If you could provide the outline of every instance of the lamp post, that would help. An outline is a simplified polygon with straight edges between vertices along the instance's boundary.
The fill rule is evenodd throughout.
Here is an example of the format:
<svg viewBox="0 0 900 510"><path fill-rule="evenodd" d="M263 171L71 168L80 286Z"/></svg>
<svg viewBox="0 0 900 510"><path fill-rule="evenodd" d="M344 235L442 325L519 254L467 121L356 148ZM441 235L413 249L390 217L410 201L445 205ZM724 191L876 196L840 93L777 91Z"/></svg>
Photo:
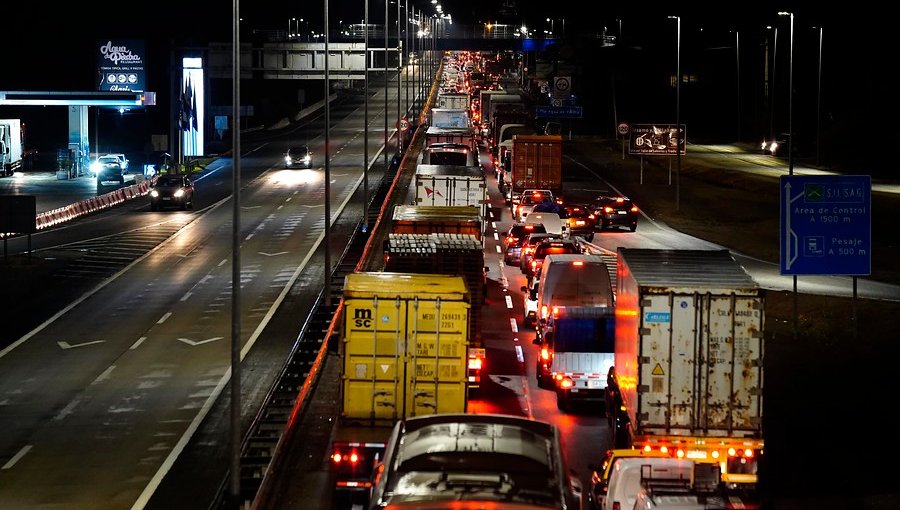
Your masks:
<svg viewBox="0 0 900 510"><path fill-rule="evenodd" d="M819 41L818 64L817 89L817 113L816 136L816 164L820 165L821 129L821 88L822 66L823 27L819 25Z"/></svg>
<svg viewBox="0 0 900 510"><path fill-rule="evenodd" d="M364 0L364 109L364 150L363 173L363 232L368 231L368 169L369 165L368 160L369 132L368 128L369 124L368 108L369 98L369 83L368 72L370 55L369 50L369 0Z"/></svg>
<svg viewBox="0 0 900 510"><path fill-rule="evenodd" d="M388 42L389 0L385 0L384 21L384 150L383 148L384 158L385 172L387 172L389 167L388 164L388 84Z"/></svg>
<svg viewBox="0 0 900 510"><path fill-rule="evenodd" d="M230 361L231 372L230 387L231 406L230 411L230 447L231 453L230 464L229 497L232 508L238 508L240 494L241 404L241 317L240 312L241 306L240 211L240 128L239 123L240 101L240 75L241 71L240 60L240 0L233 0L232 23L233 27L232 60L232 224L232 239L231 338Z"/></svg>
<svg viewBox="0 0 900 510"><path fill-rule="evenodd" d="M737 115L737 139L740 143L742 133L741 116L741 103L740 80L740 54L739 47L740 49L739 30L735 30L736 58L736 81L737 103L737 107L736 111Z"/></svg>
<svg viewBox="0 0 900 510"><path fill-rule="evenodd" d="M681 28L681 16L669 16L669 19L676 19L676 25L677 44L676 63L676 154L676 211L680 211L680 179L681 157L681 147L680 112L680 85L681 81L680 64Z"/></svg>
<svg viewBox="0 0 900 510"><path fill-rule="evenodd" d="M323 0L324 8L324 29L325 51L324 65L325 109L325 129L324 136L325 142L324 157L324 191L325 195L324 202L324 237L325 241L324 260L324 302L326 307L331 307L331 256L329 247L331 218L330 207L330 99L329 50L329 43L330 35L328 0Z"/></svg>
<svg viewBox="0 0 900 510"><path fill-rule="evenodd" d="M793 142L792 118L793 80L793 55L794 13L782 11L777 15L790 17L789 73L789 85L788 98L789 108L788 127L789 131L788 140L788 149L789 175L793 175L793 152L792 148ZM793 316L793 334L795 341L797 337L797 320L798 314L797 275L793 275L793 304L792 308Z"/></svg>
<svg viewBox="0 0 900 510"><path fill-rule="evenodd" d="M402 53L401 24L400 7L401 9L400 0L397 0L397 34L398 56L398 76L397 99L397 114L398 118L397 141L398 154L402 154L403 148L403 144L402 133L399 128L399 122L402 117L401 109L402 107L401 97L402 81L402 64L403 62Z"/></svg>

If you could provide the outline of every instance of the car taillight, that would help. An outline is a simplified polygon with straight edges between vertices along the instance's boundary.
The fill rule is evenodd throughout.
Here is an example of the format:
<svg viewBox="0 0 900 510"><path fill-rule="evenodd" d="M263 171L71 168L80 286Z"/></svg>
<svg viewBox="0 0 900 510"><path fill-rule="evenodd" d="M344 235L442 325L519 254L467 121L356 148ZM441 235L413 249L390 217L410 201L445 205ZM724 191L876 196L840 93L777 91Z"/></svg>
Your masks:
<svg viewBox="0 0 900 510"><path fill-rule="evenodd" d="M512 236L508 236L506 239L507 244L512 244L517 242L518 240L517 238Z"/></svg>
<svg viewBox="0 0 900 510"><path fill-rule="evenodd" d="M470 358L468 361L468 368L471 370L481 370L482 368L482 359L480 358L474 357L476 358Z"/></svg>
<svg viewBox="0 0 900 510"><path fill-rule="evenodd" d="M608 206L606 208L605 206L603 210L605 213L609 213L613 212L613 208Z"/></svg>
<svg viewBox="0 0 900 510"><path fill-rule="evenodd" d="M541 359L545 361L549 361L551 359L552 355L552 351L545 347L543 348L542 348L540 353Z"/></svg>
<svg viewBox="0 0 900 510"><path fill-rule="evenodd" d="M595 215L593 214L591 214L587 217L590 219L595 219Z"/></svg>
<svg viewBox="0 0 900 510"><path fill-rule="evenodd" d="M536 269L538 264L538 261L534 260L531 262L531 266L532 270Z"/></svg>
<svg viewBox="0 0 900 510"><path fill-rule="evenodd" d="M547 319L546 318L548 317L548 313L549 309L548 308L545 304L541 308L541 318Z"/></svg>
<svg viewBox="0 0 900 510"><path fill-rule="evenodd" d="M616 501L614 502L613 503L612 510L621 510L621 507L620 502Z"/></svg>
<svg viewBox="0 0 900 510"><path fill-rule="evenodd" d="M568 377L561 377L559 380L559 384L562 389L568 389L573 387L574 383L572 379Z"/></svg>
<svg viewBox="0 0 900 510"><path fill-rule="evenodd" d="M584 265L584 261L580 260L576 260L572 262L572 265L577 267L581 267ZM548 270L549 272L549 269Z"/></svg>
<svg viewBox="0 0 900 510"><path fill-rule="evenodd" d="M617 197L616 200L617 203L622 203L624 202L624 198L621 197Z"/></svg>
<svg viewBox="0 0 900 510"><path fill-rule="evenodd" d="M638 212L638 208L636 206L632 206L630 210L630 211L635 213Z"/></svg>

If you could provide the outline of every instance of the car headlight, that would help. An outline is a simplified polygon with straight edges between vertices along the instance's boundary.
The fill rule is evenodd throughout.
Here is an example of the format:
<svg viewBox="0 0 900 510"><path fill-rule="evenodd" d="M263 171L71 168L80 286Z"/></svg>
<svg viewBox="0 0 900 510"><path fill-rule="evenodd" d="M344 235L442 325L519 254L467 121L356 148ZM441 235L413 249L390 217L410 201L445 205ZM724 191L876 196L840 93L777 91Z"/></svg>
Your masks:
<svg viewBox="0 0 900 510"><path fill-rule="evenodd" d="M181 198L184 194L184 189L179 189L174 193L174 197L177 198Z"/></svg>
<svg viewBox="0 0 900 510"><path fill-rule="evenodd" d="M305 163L309 163L311 160L311 156L308 155L304 157L303 160Z"/></svg>
<svg viewBox="0 0 900 510"><path fill-rule="evenodd" d="M156 198L159 196L159 192L158 191L154 189L155 190L151 190L150 193L151 197Z"/></svg>
<svg viewBox="0 0 900 510"><path fill-rule="evenodd" d="M92 173L96 174L100 171L102 167L100 163L95 161L90 164L89 168Z"/></svg>
<svg viewBox="0 0 900 510"><path fill-rule="evenodd" d="M291 157L289 156L285 156L284 161L285 159L285 163L290 164L291 162Z"/></svg>

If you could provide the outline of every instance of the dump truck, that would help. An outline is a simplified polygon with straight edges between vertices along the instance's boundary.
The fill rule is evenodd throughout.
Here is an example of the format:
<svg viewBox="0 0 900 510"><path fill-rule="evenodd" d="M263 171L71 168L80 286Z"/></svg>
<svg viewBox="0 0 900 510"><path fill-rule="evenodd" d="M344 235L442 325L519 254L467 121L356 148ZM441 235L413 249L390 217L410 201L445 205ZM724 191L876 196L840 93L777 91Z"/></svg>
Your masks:
<svg viewBox="0 0 900 510"><path fill-rule="evenodd" d="M613 448L664 449L672 454L702 462L719 463L723 483L737 494L753 499L758 478L757 469L764 448L763 429L763 364L764 292L727 250L667 250L619 248L617 254L617 281L615 339L615 361L607 381L606 408L613 439Z"/></svg>
<svg viewBox="0 0 900 510"><path fill-rule="evenodd" d="M469 313L471 303L464 279L460 276L374 272L348 274L345 279L343 300L344 306L340 334L341 373L340 377L341 411L333 433L331 463L338 499L351 502L366 501L371 485L373 470L382 459L393 426L399 420L417 416L466 412L468 400L466 369L469 345Z"/></svg>

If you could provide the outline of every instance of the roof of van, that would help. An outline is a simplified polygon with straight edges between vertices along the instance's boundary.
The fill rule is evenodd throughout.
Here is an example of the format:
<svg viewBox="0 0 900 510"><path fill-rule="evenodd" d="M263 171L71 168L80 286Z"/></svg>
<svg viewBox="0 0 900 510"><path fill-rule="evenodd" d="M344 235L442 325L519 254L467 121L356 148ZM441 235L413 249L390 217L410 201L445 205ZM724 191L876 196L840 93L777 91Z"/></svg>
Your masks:
<svg viewBox="0 0 900 510"><path fill-rule="evenodd" d="M558 306L614 306L615 300L614 291L608 267L602 258L597 255L575 254L549 254L544 259L541 278L541 289L538 297L540 306L547 304L545 299ZM577 278L577 285L569 284L568 288L559 288L559 284L566 278L553 275L561 274L558 268L581 260L593 273L589 279ZM577 303L567 302L553 302L554 295L557 299L562 298L577 298ZM587 290L596 290L588 293ZM567 278L571 282L573 278Z"/></svg>

